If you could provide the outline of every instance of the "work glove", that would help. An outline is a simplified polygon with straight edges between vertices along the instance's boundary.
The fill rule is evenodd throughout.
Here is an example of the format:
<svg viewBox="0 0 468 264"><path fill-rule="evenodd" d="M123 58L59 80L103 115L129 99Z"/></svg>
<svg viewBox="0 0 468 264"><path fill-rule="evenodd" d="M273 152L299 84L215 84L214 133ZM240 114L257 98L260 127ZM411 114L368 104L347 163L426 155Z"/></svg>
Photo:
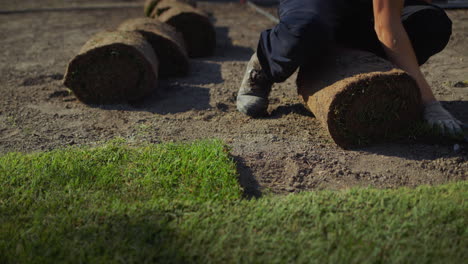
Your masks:
<svg viewBox="0 0 468 264"><path fill-rule="evenodd" d="M462 122L453 117L448 111L444 109L438 100L425 105L424 114L424 118L431 127L438 127L442 134L448 133L453 135L455 134L459 134L463 133L462 127L464 126Z"/></svg>

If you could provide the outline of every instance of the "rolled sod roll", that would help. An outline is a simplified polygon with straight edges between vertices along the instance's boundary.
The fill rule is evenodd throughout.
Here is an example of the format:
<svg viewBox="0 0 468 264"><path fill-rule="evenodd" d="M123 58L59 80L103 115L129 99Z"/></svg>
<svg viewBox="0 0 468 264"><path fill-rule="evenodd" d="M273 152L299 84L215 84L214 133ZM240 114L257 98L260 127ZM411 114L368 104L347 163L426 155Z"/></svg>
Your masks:
<svg viewBox="0 0 468 264"><path fill-rule="evenodd" d="M144 6L144 12L146 16L150 16L153 11L153 10L155 7L161 0L146 0ZM195 0L174 0L177 1L188 4L194 7L197 7L197 4Z"/></svg>
<svg viewBox="0 0 468 264"><path fill-rule="evenodd" d="M327 59L326 65L320 68L304 67L299 71L297 82L298 92L307 107L324 126L328 131L335 143L343 148L348 148L360 146L394 136L399 135L421 117L422 112L420 94L417 84L408 74L401 70L395 69L391 63L368 52L341 49Z"/></svg>
<svg viewBox="0 0 468 264"><path fill-rule="evenodd" d="M115 31L113 32L101 32L92 37L82 48L78 55L72 59L68 66L64 80L64 85L71 89L80 101L89 104L99 104L134 103L139 101L153 92L157 88L158 70L159 62L151 46L142 35L136 32Z"/></svg>
<svg viewBox="0 0 468 264"><path fill-rule="evenodd" d="M120 25L118 29L124 31L136 31L142 34L145 38L152 46L159 60L159 77L179 76L187 74L189 67L189 63L183 36L171 26L156 19L148 18L137 18L127 20Z"/></svg>
<svg viewBox="0 0 468 264"><path fill-rule="evenodd" d="M216 32L213 25L207 15L201 11L187 4L172 0L160 0L154 9L151 17L156 18L176 28L183 35L188 52L189 57L203 57L212 55L216 46Z"/></svg>

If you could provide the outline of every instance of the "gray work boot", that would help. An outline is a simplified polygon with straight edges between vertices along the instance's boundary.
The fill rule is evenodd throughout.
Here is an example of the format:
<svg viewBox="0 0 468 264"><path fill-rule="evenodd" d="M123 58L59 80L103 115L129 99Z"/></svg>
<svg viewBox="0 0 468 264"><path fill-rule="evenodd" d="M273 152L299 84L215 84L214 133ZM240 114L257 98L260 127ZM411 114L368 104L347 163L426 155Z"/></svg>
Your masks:
<svg viewBox="0 0 468 264"><path fill-rule="evenodd" d="M256 53L254 53L247 65L245 74L237 96L237 110L252 117L264 116L267 114L268 102L268 97L273 83L266 75L263 71L260 64Z"/></svg>

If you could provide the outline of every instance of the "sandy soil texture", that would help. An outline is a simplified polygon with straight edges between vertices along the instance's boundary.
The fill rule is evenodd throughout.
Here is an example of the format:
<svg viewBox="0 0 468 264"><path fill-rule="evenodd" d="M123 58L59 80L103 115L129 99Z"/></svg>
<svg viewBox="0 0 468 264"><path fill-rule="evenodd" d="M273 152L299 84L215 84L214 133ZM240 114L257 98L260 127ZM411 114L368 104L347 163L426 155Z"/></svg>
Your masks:
<svg viewBox="0 0 468 264"><path fill-rule="evenodd" d="M72 145L91 145L120 136L131 142L149 142L188 141L205 138L220 138L232 147L232 153L239 165L241 181L249 194L257 195L266 192L283 193L322 188L339 189L355 186L372 186L386 188L435 184L458 180L466 180L468 175L468 144L462 142L455 147L453 142L424 142L412 140L379 144L355 150L343 150L335 146L319 123L302 105L297 96L294 76L284 83L275 85L271 97L270 116L262 119L252 119L237 112L235 108L235 98L247 61L255 49L261 30L271 27L272 23L249 8L236 2L214 1L199 1L199 7L209 14L215 23L217 34L217 47L214 57L190 60L191 72L187 77L159 81L163 90L161 95L155 95L138 107L123 105L99 107L83 105L61 84L67 63L94 33L107 29L114 29L127 18L143 16L143 7L138 8L42 10L46 8L74 6L79 7L85 4L108 3L113 1L66 1L54 0L32 1L2 0L0 4L0 120L0 152L45 150ZM453 36L447 49L430 59L423 69L437 96L454 115L464 122L468 122L468 88L456 83L468 79L468 10L452 10L448 12L454 23ZM143 2L144 1L114 1L114 3ZM20 12L1 12L8 10L24 10Z"/></svg>

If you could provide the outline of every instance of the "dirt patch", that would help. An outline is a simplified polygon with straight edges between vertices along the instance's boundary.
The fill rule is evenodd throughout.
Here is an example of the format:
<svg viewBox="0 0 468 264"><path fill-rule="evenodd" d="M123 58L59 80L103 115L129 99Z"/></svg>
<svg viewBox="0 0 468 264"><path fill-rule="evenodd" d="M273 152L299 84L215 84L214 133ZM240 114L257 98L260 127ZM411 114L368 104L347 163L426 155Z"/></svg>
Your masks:
<svg viewBox="0 0 468 264"><path fill-rule="evenodd" d="M453 142L422 142L415 140L381 144L350 151L346 151L336 147L318 121L304 109L297 95L294 76L284 83L274 86L269 109L271 116L261 119L250 119L235 110L235 97L247 62L256 47L260 31L272 26L271 22L236 2L210 1L199 1L199 8L209 13L216 26L217 44L214 57L190 60L191 73L187 77L160 81L161 94L152 96L138 107L123 105L100 107L90 107L81 103L63 86L59 76L63 75L68 61L77 54L83 44L95 33L107 29L114 29L126 19L143 16L142 8L56 12L37 12L0 15L0 45L4 48L0 52L0 152L45 150L76 144L92 145L116 137L122 137L131 142L189 141L204 138L221 138L232 147L232 152L239 164L242 181L250 193L269 192L281 193L329 188L340 189L355 186L373 186L386 188L427 184L437 184L457 180L466 180L468 173L468 145L461 142L455 152ZM468 12L464 10L448 11L454 23L454 33L447 49L429 60L423 69L437 96L452 113L464 122L468 122L468 88L454 87L456 83L468 79ZM0 3L0 9L12 8L17 1L7 0ZM64 1L41 1L41 5L56 6ZM35 5L36 1L25 1L24 6Z"/></svg>

